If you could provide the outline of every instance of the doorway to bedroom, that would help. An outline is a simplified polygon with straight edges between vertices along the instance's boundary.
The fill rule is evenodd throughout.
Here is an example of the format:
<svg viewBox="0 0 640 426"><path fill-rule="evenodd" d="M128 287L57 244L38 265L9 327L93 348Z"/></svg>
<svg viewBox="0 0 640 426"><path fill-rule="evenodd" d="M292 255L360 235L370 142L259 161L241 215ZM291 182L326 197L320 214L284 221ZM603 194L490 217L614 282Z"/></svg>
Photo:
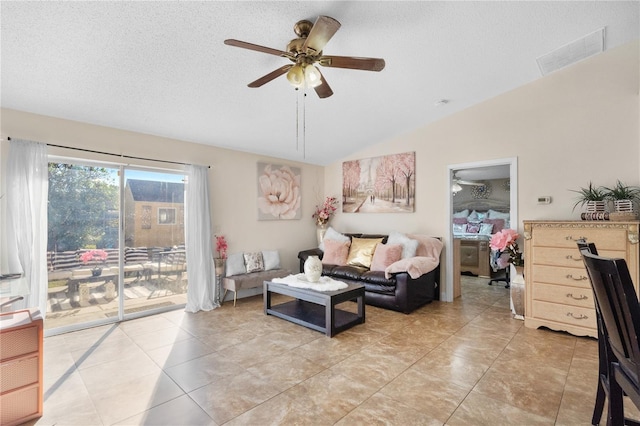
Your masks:
<svg viewBox="0 0 640 426"><path fill-rule="evenodd" d="M503 271L494 271L491 264L491 251L489 244L492 235L504 228L517 229L517 158L508 158L489 161L449 165L449 209L450 239L451 243L447 247L447 276L444 300L452 301L462 295L461 280L471 276L479 284L488 285L491 280L493 285L504 287L506 283Z"/></svg>

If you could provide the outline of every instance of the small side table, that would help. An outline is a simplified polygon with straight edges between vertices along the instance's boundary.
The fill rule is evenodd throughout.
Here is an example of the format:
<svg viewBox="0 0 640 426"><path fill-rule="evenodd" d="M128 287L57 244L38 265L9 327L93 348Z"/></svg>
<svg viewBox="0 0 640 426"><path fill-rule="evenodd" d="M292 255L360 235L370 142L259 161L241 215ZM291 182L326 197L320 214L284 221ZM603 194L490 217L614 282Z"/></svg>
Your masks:
<svg viewBox="0 0 640 426"><path fill-rule="evenodd" d="M222 280L225 275L225 267L226 259L218 258L214 258L215 270L216 284L214 302L219 305L221 305L223 301L221 299L222 285Z"/></svg>

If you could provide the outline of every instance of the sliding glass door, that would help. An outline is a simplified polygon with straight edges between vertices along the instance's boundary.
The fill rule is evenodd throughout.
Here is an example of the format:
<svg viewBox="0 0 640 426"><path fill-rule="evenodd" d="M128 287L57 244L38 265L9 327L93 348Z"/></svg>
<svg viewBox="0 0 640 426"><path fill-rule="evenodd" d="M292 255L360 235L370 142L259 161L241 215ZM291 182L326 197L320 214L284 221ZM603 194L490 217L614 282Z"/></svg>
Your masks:
<svg viewBox="0 0 640 426"><path fill-rule="evenodd" d="M49 167L48 245L48 302L45 328L63 331L115 321L184 305L186 301L187 277L184 241L184 175L126 168L68 162L50 162Z"/></svg>
<svg viewBox="0 0 640 426"><path fill-rule="evenodd" d="M186 304L187 278L184 221L184 176L137 170L125 170L124 177L124 273L124 314L132 314Z"/></svg>

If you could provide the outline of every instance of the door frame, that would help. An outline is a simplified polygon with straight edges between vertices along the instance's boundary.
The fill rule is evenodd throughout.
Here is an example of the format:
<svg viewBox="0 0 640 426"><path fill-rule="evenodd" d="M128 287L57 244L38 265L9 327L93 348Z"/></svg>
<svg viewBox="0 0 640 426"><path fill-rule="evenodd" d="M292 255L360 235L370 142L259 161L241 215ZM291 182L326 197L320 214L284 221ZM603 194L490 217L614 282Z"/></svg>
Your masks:
<svg viewBox="0 0 640 426"><path fill-rule="evenodd" d="M511 227L517 230L519 224L518 219L518 183L517 179L518 173L518 157L506 158L448 165L447 167L447 184L446 197L447 213L446 218L447 222L446 226L448 230L448 244L446 244L445 284L441 291L440 300L448 302L453 302L453 296L454 292L453 285L453 233L451 224L453 211L453 196L451 190L453 182L453 172L458 170L471 169L502 165L508 165L510 169L510 221Z"/></svg>

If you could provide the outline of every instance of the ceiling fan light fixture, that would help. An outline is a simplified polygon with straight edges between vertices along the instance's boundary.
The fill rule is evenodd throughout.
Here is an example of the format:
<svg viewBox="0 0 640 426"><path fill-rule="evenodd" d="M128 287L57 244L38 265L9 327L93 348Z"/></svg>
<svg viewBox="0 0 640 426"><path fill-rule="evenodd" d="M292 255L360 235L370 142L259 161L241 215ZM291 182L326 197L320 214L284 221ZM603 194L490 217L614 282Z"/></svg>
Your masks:
<svg viewBox="0 0 640 426"><path fill-rule="evenodd" d="M291 85L297 88L303 87L305 80L305 73L302 66L297 64L291 68L287 73L287 78Z"/></svg>
<svg viewBox="0 0 640 426"><path fill-rule="evenodd" d="M453 194L455 194L461 191L462 191L463 188L456 182L455 181L452 185L451 190Z"/></svg>
<svg viewBox="0 0 640 426"><path fill-rule="evenodd" d="M314 88L322 84L321 74L317 68L310 64L305 67L304 74L304 79L307 85L307 87Z"/></svg>

